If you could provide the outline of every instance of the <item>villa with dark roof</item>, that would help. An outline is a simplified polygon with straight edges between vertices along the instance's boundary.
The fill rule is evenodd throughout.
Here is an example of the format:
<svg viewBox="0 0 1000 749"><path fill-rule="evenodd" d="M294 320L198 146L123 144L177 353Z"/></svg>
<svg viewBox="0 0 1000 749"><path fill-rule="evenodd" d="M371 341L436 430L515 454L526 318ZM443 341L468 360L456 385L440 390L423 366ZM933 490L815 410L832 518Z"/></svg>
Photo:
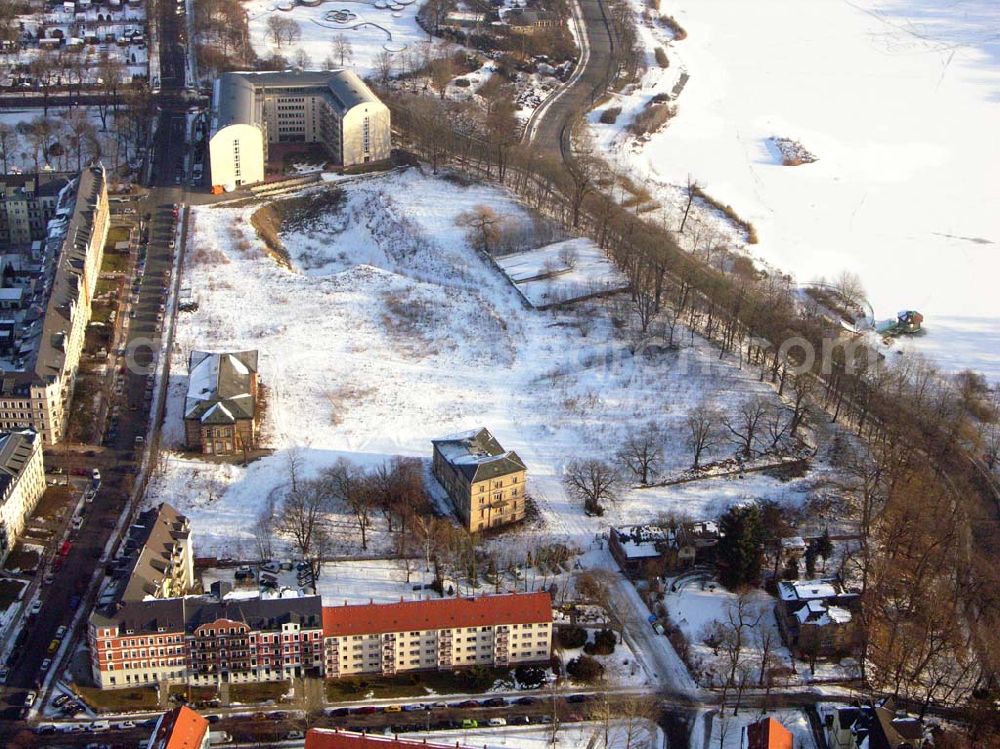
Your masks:
<svg viewBox="0 0 1000 749"><path fill-rule="evenodd" d="M212 455L231 455L247 451L255 447L258 421L257 407L258 403L258 352L254 350L214 353L193 350L189 359L189 382L184 411L185 441L188 448Z"/></svg>
<svg viewBox="0 0 1000 749"><path fill-rule="evenodd" d="M525 495L526 467L516 452L505 450L486 428L478 429L433 440L433 475L447 492L466 528L471 532L497 527L521 520L525 517L526 505Z"/></svg>
<svg viewBox="0 0 1000 749"><path fill-rule="evenodd" d="M320 144L337 166L348 167L386 161L390 156L390 114L388 109L352 70L340 69L329 71L228 72L215 81L209 147L212 184L229 189L264 181L269 144Z"/></svg>

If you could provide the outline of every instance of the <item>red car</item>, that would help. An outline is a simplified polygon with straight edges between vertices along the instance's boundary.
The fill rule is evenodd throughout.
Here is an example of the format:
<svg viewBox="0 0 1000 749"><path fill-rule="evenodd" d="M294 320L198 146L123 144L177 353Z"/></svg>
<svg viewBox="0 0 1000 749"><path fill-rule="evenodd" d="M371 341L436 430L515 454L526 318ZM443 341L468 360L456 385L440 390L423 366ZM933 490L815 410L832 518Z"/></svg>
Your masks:
<svg viewBox="0 0 1000 749"><path fill-rule="evenodd" d="M62 557L66 557L69 553L73 546L72 542L67 540L68 541L64 541L59 550L58 554Z"/></svg>

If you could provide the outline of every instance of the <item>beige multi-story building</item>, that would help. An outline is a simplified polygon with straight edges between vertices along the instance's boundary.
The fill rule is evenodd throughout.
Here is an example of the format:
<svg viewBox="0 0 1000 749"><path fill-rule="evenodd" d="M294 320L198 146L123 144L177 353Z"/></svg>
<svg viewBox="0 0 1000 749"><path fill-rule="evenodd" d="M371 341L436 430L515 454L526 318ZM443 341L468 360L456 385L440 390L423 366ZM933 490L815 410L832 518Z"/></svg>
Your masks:
<svg viewBox="0 0 1000 749"><path fill-rule="evenodd" d="M434 440L432 470L435 477L448 493L465 527L471 532L502 526L523 519L526 511L525 485L527 468L515 451L506 451L486 428L475 430Z"/></svg>
<svg viewBox="0 0 1000 749"><path fill-rule="evenodd" d="M46 487L43 461L42 440L36 432L29 430L10 432L0 432L0 563L4 560L24 528L27 518L35 508Z"/></svg>
<svg viewBox="0 0 1000 749"><path fill-rule="evenodd" d="M328 679L355 674L375 674L390 675L405 671L444 669L478 666L500 666L547 661L551 652L552 621L551 598L547 592L529 593L336 607L324 607L325 672Z"/></svg>
<svg viewBox="0 0 1000 749"><path fill-rule="evenodd" d="M342 167L352 167L389 160L391 150L389 110L352 70L339 69L330 71L237 72L223 74L215 83L209 147L211 183L228 189L264 181L269 144L320 144L333 162Z"/></svg>
<svg viewBox="0 0 1000 749"><path fill-rule="evenodd" d="M0 299L4 314L0 324L0 429L32 429L40 434L46 444L55 444L64 438L80 358L109 227L109 209L105 174L102 167L89 167L59 192L54 217L49 223L45 240L34 243L17 278L17 286L1 290Z"/></svg>

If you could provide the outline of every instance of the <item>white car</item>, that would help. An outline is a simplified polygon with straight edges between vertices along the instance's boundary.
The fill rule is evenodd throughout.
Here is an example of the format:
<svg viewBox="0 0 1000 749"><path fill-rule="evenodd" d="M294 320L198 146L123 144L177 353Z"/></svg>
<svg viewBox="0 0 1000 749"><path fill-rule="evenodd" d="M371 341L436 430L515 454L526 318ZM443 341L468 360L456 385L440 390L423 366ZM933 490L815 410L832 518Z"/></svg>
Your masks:
<svg viewBox="0 0 1000 749"><path fill-rule="evenodd" d="M29 615L37 615L41 611L42 607L42 601L39 599L33 602L29 610Z"/></svg>
<svg viewBox="0 0 1000 749"><path fill-rule="evenodd" d="M68 629L66 625L60 625L57 629L55 634L55 638L61 640L64 638L67 633Z"/></svg>
<svg viewBox="0 0 1000 749"><path fill-rule="evenodd" d="M91 474L93 482L101 482L101 476L100 472L97 468L93 468Z"/></svg>
<svg viewBox="0 0 1000 749"><path fill-rule="evenodd" d="M499 717L495 717L488 720L488 726L493 727L501 727L507 725L506 719Z"/></svg>
<svg viewBox="0 0 1000 749"><path fill-rule="evenodd" d="M34 703L36 699L37 695L34 691L30 691L25 695L24 704L25 707L31 707Z"/></svg>

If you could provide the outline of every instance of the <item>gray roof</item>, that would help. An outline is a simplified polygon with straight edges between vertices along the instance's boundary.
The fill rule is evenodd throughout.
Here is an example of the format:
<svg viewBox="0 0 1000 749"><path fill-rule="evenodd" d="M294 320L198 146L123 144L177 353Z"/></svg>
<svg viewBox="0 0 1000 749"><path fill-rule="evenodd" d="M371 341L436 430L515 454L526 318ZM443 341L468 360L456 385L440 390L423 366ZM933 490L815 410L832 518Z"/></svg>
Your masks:
<svg viewBox="0 0 1000 749"><path fill-rule="evenodd" d="M32 384L46 384L59 377L65 364L65 343L72 326L73 310L79 301L88 244L94 230L94 210L106 185L103 167L91 167L83 170L77 179L65 186L60 193L55 216L50 222L41 260L41 274L25 297L12 330L16 338L11 351L0 365L0 394L24 396Z"/></svg>
<svg viewBox="0 0 1000 749"><path fill-rule="evenodd" d="M379 103L378 99L361 79L350 69L338 69L330 71L298 71L232 72L223 74L215 83L214 91L212 133L234 124L257 124L259 116L256 98L270 88L296 88L314 94L325 95L331 103L342 115L355 106L368 103Z"/></svg>
<svg viewBox="0 0 1000 749"><path fill-rule="evenodd" d="M306 628L315 629L322 628L322 600L320 596L309 596L294 598L262 598L220 601L207 596L189 596L181 598L156 599L147 601L124 601L109 610L95 610L90 617L93 626L118 626L122 630L132 630L137 634L158 632L160 628L167 632L185 632L191 635L197 627L223 618L247 623L252 629L263 631L278 631L284 623L295 622Z"/></svg>
<svg viewBox="0 0 1000 749"><path fill-rule="evenodd" d="M125 546L128 554L126 564L120 573L126 584L120 586L119 598L125 600L141 600L147 596L155 594L163 580L172 572L174 550L177 544L190 536L189 520L168 503L162 503L157 507L143 512L132 527Z"/></svg>
<svg viewBox="0 0 1000 749"><path fill-rule="evenodd" d="M258 365L258 352L253 350L234 352L217 352L192 351L189 360L189 384L185 407L185 419L196 419L205 424L231 424L239 420L254 419L256 402L253 392L253 378L256 374Z"/></svg>
<svg viewBox="0 0 1000 749"><path fill-rule="evenodd" d="M431 441L444 460L464 475L470 483L486 480L526 470L526 466L515 451L505 451L500 444L486 428L482 428L433 440Z"/></svg>
<svg viewBox="0 0 1000 749"><path fill-rule="evenodd" d="M30 430L0 432L0 497L5 495L9 486L17 480L34 451L39 438L35 432Z"/></svg>

